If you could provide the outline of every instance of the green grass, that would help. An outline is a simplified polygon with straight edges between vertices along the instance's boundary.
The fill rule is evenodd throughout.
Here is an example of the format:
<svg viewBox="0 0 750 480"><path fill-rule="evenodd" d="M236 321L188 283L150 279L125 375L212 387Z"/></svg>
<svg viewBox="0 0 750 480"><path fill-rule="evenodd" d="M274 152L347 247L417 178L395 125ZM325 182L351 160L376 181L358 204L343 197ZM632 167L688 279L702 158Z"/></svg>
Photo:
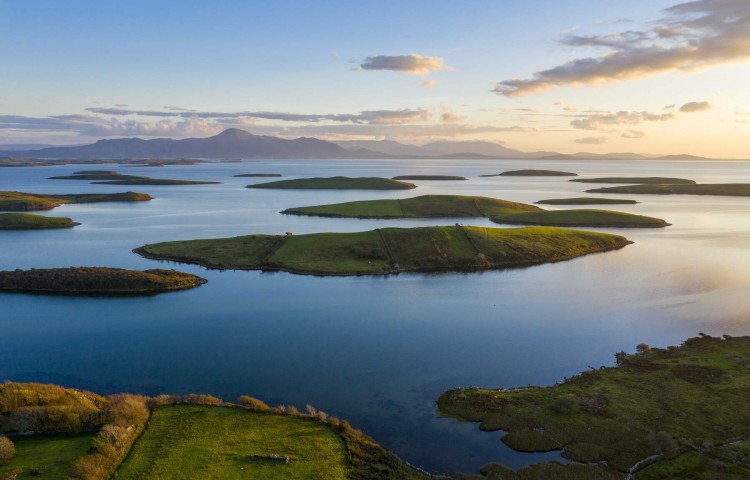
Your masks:
<svg viewBox="0 0 750 480"><path fill-rule="evenodd" d="M165 179L146 178L142 179L126 179L122 180L100 181L92 182L93 184L112 185L187 185L218 184L222 182L208 181L195 181L185 180Z"/></svg>
<svg viewBox="0 0 750 480"><path fill-rule="evenodd" d="M559 205L589 205L612 204L637 204L638 202L634 200L624 199L601 198L597 197L575 197L577 198L555 199L546 199L535 202L536 204Z"/></svg>
<svg viewBox="0 0 750 480"><path fill-rule="evenodd" d="M687 179L668 177L604 177L600 178L583 178L570 180L571 182L590 183L604 183L627 184L654 185L662 184L681 185L695 184L695 181Z"/></svg>
<svg viewBox="0 0 750 480"><path fill-rule="evenodd" d="M577 176L576 173L561 171L550 170L528 169L523 169L521 170L516 170L503 172L499 174L493 175L481 175L481 177L506 176Z"/></svg>
<svg viewBox="0 0 750 480"><path fill-rule="evenodd" d="M162 292L179 290L196 287L206 283L205 279L194 275L172 270L147 270L143 271L98 267L73 267L69 268L41 269L6 271L0 271L0 291L42 293L93 294L152 294Z"/></svg>
<svg viewBox="0 0 750 480"><path fill-rule="evenodd" d="M584 372L552 387L532 387L513 390L490 390L471 387L451 390L439 397L438 405L442 414L479 422L481 429L489 431L502 430L508 433L501 438L504 443L517 451L547 451L563 449L563 456L574 461L607 466L625 473L643 460L655 455L656 462L642 464L636 479L664 478L664 471L682 472L672 478L726 478L707 476L691 476L693 471L707 468L708 463L683 455L689 452L713 458L744 455L731 450L748 449L747 445L725 445L733 440L750 438L750 404L747 400L747 392L750 387L750 337L728 337L724 339L705 336L687 340L682 346L665 349L644 349L637 355L620 354L620 366Z"/></svg>
<svg viewBox="0 0 750 480"><path fill-rule="evenodd" d="M750 184L736 183L734 184L702 184L680 185L632 185L613 187L609 187L587 190L590 193L614 193L637 194L646 194L669 195L673 194L690 195L740 196L750 196Z"/></svg>
<svg viewBox="0 0 750 480"><path fill-rule="evenodd" d="M156 179L145 176L125 175L116 171L94 170L78 171L71 175L49 177L50 179L67 180L91 180L93 184L112 185L186 185L217 184L221 182L180 180L168 179Z"/></svg>
<svg viewBox="0 0 750 480"><path fill-rule="evenodd" d="M375 190L393 190L412 189L417 187L413 184L391 179L375 177L361 177L357 178L339 176L335 177L320 177L285 180L248 185L247 188L297 189L352 189Z"/></svg>
<svg viewBox="0 0 750 480"><path fill-rule="evenodd" d="M394 180L426 180L449 181L454 181L467 180L464 176L431 175L405 175L393 177Z"/></svg>
<svg viewBox="0 0 750 480"><path fill-rule="evenodd" d="M663 220L658 218L613 211L589 209L575 209L571 210L544 211L515 213L490 217L494 223L507 224L546 225L561 226L590 227L639 228L660 228L670 225Z"/></svg>
<svg viewBox="0 0 750 480"><path fill-rule="evenodd" d="M151 480L185 478L218 479L346 479L348 471L346 448L342 440L327 426L309 419L221 407L178 405L157 408L142 435L116 473L116 480ZM293 460L288 464L266 458L272 454L290 456Z"/></svg>
<svg viewBox="0 0 750 480"><path fill-rule="evenodd" d="M563 260L590 253L620 248L631 242L620 236L590 232L544 227L509 229L451 226L447 227L391 228L355 233L327 233L281 236L254 235L224 239L167 242L143 246L134 252L149 258L194 263L213 268L282 270L295 273L325 275L351 275L396 273L402 271L446 271L501 268Z"/></svg>
<svg viewBox="0 0 750 480"><path fill-rule="evenodd" d="M7 464L0 467L0 479L5 475L11 475L18 472L17 479L35 478L46 479L61 479L66 477L74 460L86 454L91 445L94 434L86 434L72 435L39 435L24 437L17 437L12 439L16 448L16 456ZM32 468L38 470L38 475L31 475Z"/></svg>
<svg viewBox="0 0 750 480"><path fill-rule="evenodd" d="M71 228L81 224L72 221L69 217L49 217L35 214L17 213L0 213L0 230L25 230L48 229Z"/></svg>
<svg viewBox="0 0 750 480"><path fill-rule="evenodd" d="M129 192L109 194L66 194L62 195L42 194L34 194L10 191L0 191L0 211L26 211L49 210L64 204L73 203L127 202L144 201L152 200L152 197L146 194L135 192Z"/></svg>
<svg viewBox="0 0 750 480"><path fill-rule="evenodd" d="M246 174L240 174L232 176L234 177L259 177L263 178L264 177L282 177L282 174L270 173L250 173Z"/></svg>
<svg viewBox="0 0 750 480"><path fill-rule="evenodd" d="M344 203L286 209L281 213L288 214L333 217L366 218L413 218L436 217L481 217L520 212L541 210L538 207L486 197L450 195L425 195L406 199L393 199L349 202Z"/></svg>

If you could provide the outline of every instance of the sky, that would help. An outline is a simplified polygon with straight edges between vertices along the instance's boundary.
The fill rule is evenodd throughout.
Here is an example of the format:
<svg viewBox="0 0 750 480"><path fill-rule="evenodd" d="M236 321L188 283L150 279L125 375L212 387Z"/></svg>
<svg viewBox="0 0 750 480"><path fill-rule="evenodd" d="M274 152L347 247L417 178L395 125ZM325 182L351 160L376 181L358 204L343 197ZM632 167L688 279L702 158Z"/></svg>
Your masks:
<svg viewBox="0 0 750 480"><path fill-rule="evenodd" d="M525 151L682 153L721 158L750 158L750 0L632 0L606 3L599 0L457 1L242 1L214 0L88 1L0 0L0 144L83 144L103 138L206 137L233 126L258 134L288 137L311 136L329 140L394 140L418 145L438 140L487 140Z"/></svg>

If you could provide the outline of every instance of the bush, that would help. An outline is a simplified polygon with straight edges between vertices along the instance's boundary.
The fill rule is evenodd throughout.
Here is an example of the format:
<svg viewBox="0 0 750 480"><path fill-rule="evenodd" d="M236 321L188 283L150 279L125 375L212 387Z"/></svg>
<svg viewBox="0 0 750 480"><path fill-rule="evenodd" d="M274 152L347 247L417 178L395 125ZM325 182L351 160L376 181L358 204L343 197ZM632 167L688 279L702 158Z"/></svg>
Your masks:
<svg viewBox="0 0 750 480"><path fill-rule="evenodd" d="M643 343L636 345L636 349L637 353L642 355L645 354L649 353L651 351L651 347L647 344Z"/></svg>
<svg viewBox="0 0 750 480"><path fill-rule="evenodd" d="M268 411L272 409L264 402L256 398L247 395L239 396L239 402L243 405L255 411Z"/></svg>
<svg viewBox="0 0 750 480"><path fill-rule="evenodd" d="M8 438L4 436L0 436L0 465L3 465L7 463L13 458L15 457L16 452L15 447L12 441Z"/></svg>
<svg viewBox="0 0 750 480"><path fill-rule="evenodd" d="M553 401L550 407L551 410L557 413L564 414L570 414L575 413L579 411L579 405L575 398L571 395L566 395L558 398Z"/></svg>

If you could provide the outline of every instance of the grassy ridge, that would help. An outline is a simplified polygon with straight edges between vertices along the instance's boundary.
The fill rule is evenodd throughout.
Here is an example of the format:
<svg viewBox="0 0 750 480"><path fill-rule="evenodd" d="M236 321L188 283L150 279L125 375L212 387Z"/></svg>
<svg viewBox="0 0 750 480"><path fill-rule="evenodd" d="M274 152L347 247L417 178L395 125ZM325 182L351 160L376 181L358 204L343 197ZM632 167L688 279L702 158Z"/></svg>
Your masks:
<svg viewBox="0 0 750 480"><path fill-rule="evenodd" d="M737 183L735 184L702 184L680 185L632 185L612 187L608 187L586 190L590 193L610 193L643 194L672 195L672 194L691 195L739 196L750 196L750 184Z"/></svg>
<svg viewBox="0 0 750 480"><path fill-rule="evenodd" d="M638 202L634 200L624 199L617 199L593 197L576 197L578 198L556 199L546 199L535 202L536 204L559 205L588 205L611 204L637 204Z"/></svg>
<svg viewBox="0 0 750 480"><path fill-rule="evenodd" d="M747 449L747 444L733 445L734 439L750 439L750 406L746 394L750 386L750 337L722 338L704 336L689 339L680 347L657 349L640 344L638 354L617 353L618 366L585 372L554 386L503 390L460 388L446 392L437 400L441 413L480 423L480 428L487 431L502 430L508 432L501 441L517 451L547 451L563 449L562 456L572 460L591 464L590 468L599 468L598 462L620 472L635 471L635 479L657 478L670 468L681 468L683 473L675 478L720 478L689 475L690 471L704 469L710 459L721 461L720 452L730 448ZM742 464L744 476L750 475L748 464ZM691 466L696 455L704 459ZM543 476L523 478L549 478Z"/></svg>
<svg viewBox="0 0 750 480"><path fill-rule="evenodd" d="M510 229L452 226L448 227L391 228L355 233L327 233L281 236L254 235L223 239L168 242L146 245L134 251L148 258L194 263L213 268L244 269L272 269L304 274L333 275L385 274L406 271L450 271L470 269L489 269L565 260L589 253L620 248L631 242L621 236L545 227Z"/></svg>
<svg viewBox="0 0 750 480"><path fill-rule="evenodd" d="M46 293L91 294L148 294L192 288L206 283L205 279L194 275L172 270L151 270L141 271L99 267L64 268L0 271L0 291Z"/></svg>
<svg viewBox="0 0 750 480"><path fill-rule="evenodd" d="M81 224L72 221L69 217L49 217L35 214L17 213L0 213L0 230L26 230L49 229L71 228Z"/></svg>
<svg viewBox="0 0 750 480"><path fill-rule="evenodd" d="M503 224L547 225L585 227L645 228L660 228L670 225L665 221L658 218L613 211L590 209L575 209L571 210L544 211L515 213L491 217L492 222Z"/></svg>
<svg viewBox="0 0 750 480"><path fill-rule="evenodd" d="M436 217L482 217L509 213L540 210L538 207L486 197L474 196L442 195L427 195L404 199L392 199L348 202L344 203L286 209L281 213L288 214L334 217L378 218L413 218Z"/></svg>
<svg viewBox="0 0 750 480"><path fill-rule="evenodd" d="M414 184L391 179L375 177L360 177L356 178L348 177L339 176L335 177L319 177L285 180L248 185L247 188L295 189L353 189L376 190L400 190L417 188Z"/></svg>
<svg viewBox="0 0 750 480"><path fill-rule="evenodd" d="M0 211L28 211L49 210L64 204L74 203L129 202L144 201L148 201L152 199L151 195L135 192L128 192L108 194L65 194L61 195L43 194L33 194L20 192L4 191L0 191Z"/></svg>
<svg viewBox="0 0 750 480"><path fill-rule="evenodd" d="M679 178L667 177L603 177L601 178L583 178L570 180L571 182L590 183L604 183L627 184L654 185L662 184L681 185L695 184L696 182L692 180Z"/></svg>
<svg viewBox="0 0 750 480"><path fill-rule="evenodd" d="M321 423L280 415L228 408L193 405L177 405L157 408L143 434L117 472L116 479L129 480L145 479L204 478L239 479L254 478L321 479L346 479L348 468L344 443L331 429ZM268 458L272 454L291 457L291 463Z"/></svg>

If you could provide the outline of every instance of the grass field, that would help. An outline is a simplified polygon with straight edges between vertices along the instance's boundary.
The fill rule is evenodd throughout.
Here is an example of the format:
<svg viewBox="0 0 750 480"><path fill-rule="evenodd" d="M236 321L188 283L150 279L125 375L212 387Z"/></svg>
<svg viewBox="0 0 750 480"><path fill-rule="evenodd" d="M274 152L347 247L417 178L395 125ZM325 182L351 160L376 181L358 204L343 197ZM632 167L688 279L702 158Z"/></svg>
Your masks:
<svg viewBox="0 0 750 480"><path fill-rule="evenodd" d="M334 217L367 218L413 218L436 217L481 217L529 211L539 211L540 207L486 197L474 196L444 195L425 195L406 199L393 199L347 202L343 203L285 209L282 213L287 214Z"/></svg>
<svg viewBox="0 0 750 480"><path fill-rule="evenodd" d="M25 230L48 229L71 228L81 224L72 221L69 217L49 217L35 214L17 213L0 213L0 230Z"/></svg>
<svg viewBox="0 0 750 480"><path fill-rule="evenodd" d="M308 419L222 407L180 405L157 408L142 435L116 473L117 480L152 480L185 478L216 479L346 479L348 474L347 455L344 443L328 426ZM290 463L268 458L271 454L292 457Z"/></svg>
<svg viewBox="0 0 750 480"><path fill-rule="evenodd" d="M75 459L85 454L91 446L94 434L79 434L75 435L41 435L13 438L16 450L16 456L7 464L0 467L0 479L6 476L13 478L12 474L17 474L17 479L35 478L42 479L61 479L66 478L72 464ZM32 470L38 471L37 475L32 475Z"/></svg>
<svg viewBox="0 0 750 480"><path fill-rule="evenodd" d="M727 196L750 196L750 184L692 184L688 185L632 185L612 187L607 187L587 190L588 193L613 193L636 194L646 194L669 195L677 194L684 195L704 195Z"/></svg>
<svg viewBox="0 0 750 480"><path fill-rule="evenodd" d="M535 202L536 204L559 205L593 205L616 204L637 204L638 202L634 200L591 197L575 197L577 198L555 199L546 199Z"/></svg>
<svg viewBox="0 0 750 480"><path fill-rule="evenodd" d="M63 195L33 194L20 192L4 191L0 191L0 211L26 211L49 210L64 204L73 203L127 202L144 201L152 200L152 197L146 194L134 192L129 192L109 194L67 194Z"/></svg>
<svg viewBox="0 0 750 480"><path fill-rule="evenodd" d="M391 179L375 177L360 177L356 178L348 177L339 176L335 177L319 177L284 180L248 185L247 188L295 189L351 189L374 190L400 190L417 188L414 184Z"/></svg>
<svg viewBox="0 0 750 480"><path fill-rule="evenodd" d="M735 470L747 474L748 465L742 460L750 451L746 442L734 443L736 439L750 439L750 404L747 400L747 392L750 387L750 337L731 337L721 338L702 336L687 340L682 346L658 349L640 345L637 354L617 354L619 366L584 372L555 386L500 390L473 388L459 388L444 393L437 402L441 413L480 423L480 428L487 431L504 430L503 442L517 451L549 451L563 449L562 456L598 468L604 465L623 473L633 470L635 480L657 478L732 478L723 475ZM530 476L525 478L552 478L544 476ZM735 465L731 458L739 459L740 463Z"/></svg>
<svg viewBox="0 0 750 480"><path fill-rule="evenodd" d="M563 260L590 253L618 249L630 243L626 238L608 234L544 227L533 227L510 229L452 226L448 227L390 228L355 233L327 233L281 236L255 235L223 239L168 242L146 245L134 251L148 258L194 263L213 268L242 269L272 269L304 274L335 275L385 274L406 271L444 271L501 268Z"/></svg>
<svg viewBox="0 0 750 480"><path fill-rule="evenodd" d="M571 210L544 211L515 213L490 217L494 223L507 224L546 225L580 227L603 227L626 228L660 228L670 225L665 221L658 218L613 211L590 209L575 209Z"/></svg>
<svg viewBox="0 0 750 480"><path fill-rule="evenodd" d="M605 183L624 184L655 185L659 184L682 185L695 184L696 182L692 180L679 178L667 177L603 177L601 178L583 178L570 180L571 182L590 183Z"/></svg>

